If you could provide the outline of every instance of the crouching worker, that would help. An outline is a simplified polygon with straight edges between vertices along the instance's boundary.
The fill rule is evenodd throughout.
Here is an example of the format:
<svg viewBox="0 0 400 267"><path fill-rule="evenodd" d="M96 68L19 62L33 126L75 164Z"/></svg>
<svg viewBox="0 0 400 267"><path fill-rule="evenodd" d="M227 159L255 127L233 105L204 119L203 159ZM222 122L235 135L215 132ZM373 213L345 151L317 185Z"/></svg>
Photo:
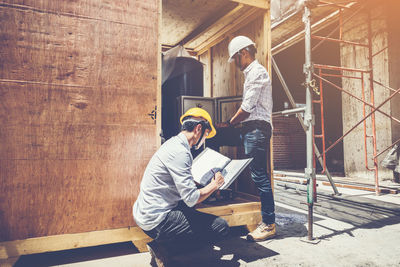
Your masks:
<svg viewBox="0 0 400 267"><path fill-rule="evenodd" d="M133 216L138 226L149 236L155 240L147 244L148 248L157 266L167 266L169 257L195 249L202 245L213 243L228 235L229 227L226 221L219 217L197 211L192 207L203 201L224 184L224 178L219 171L207 186L198 189L193 179L191 170L193 158L190 151L191 147L200 148L208 138L212 138L216 133L210 116L203 108L191 108L181 118L182 130L178 135L171 138L163 144L153 156L148 164L143 176L138 197L133 207Z"/></svg>

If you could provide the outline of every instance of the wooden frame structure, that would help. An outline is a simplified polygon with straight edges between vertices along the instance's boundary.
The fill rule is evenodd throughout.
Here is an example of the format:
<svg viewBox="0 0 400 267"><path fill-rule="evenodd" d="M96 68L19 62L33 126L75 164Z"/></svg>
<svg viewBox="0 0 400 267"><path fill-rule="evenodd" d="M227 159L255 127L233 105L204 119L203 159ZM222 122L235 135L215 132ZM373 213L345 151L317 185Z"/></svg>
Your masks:
<svg viewBox="0 0 400 267"><path fill-rule="evenodd" d="M210 24L206 21L199 21L194 28L190 28L177 43L163 43L162 36L162 22L161 17L168 7L162 5L163 0L154 0L151 6L158 6L158 51L152 51L159 56L163 47L169 47L180 44L196 55L205 65L205 96L210 95L218 96L225 95L241 95L241 82L236 70L229 66L227 62L227 42L236 34L247 34L261 43L258 49L258 60L271 71L270 57L271 59L270 20L269 0L221 0L215 1L203 0L204 8L215 3L224 6L228 2L229 11L225 8L218 18ZM0 263L12 262L18 257L22 255L55 251L114 243L132 241L140 251L145 251L145 245L150 239L137 227L128 225L124 227L83 232L77 232L41 236L8 241L0 242ZM247 225L250 230L260 219L260 204L256 198L242 195L242 203L231 203L221 206L199 208L200 210L221 216L227 220L230 226ZM107 21L107 14L101 14L96 18L98 14L88 11L88 15L77 15L71 7L58 5L36 6L28 1L26 7L12 4L2 4L1 8L22 9L28 12L41 12L45 14L60 14L64 17L76 17L82 20L87 20L93 23L112 23L124 26L125 21ZM151 77L157 85L156 103L159 108L161 104L161 58L157 56L157 78ZM156 119L154 124L155 136L157 140L156 144L160 144L158 134L161 128L161 119ZM75 107L85 109L85 99L77 99ZM179 5L186 1L190 5L194 1L184 0L179 0ZM127 27L139 27L129 24L126 21ZM128 21L127 17L122 16L123 20ZM182 18L185 13L176 16ZM4 79L0 82L9 82ZM162 118L158 113L157 118ZM224 72L229 69L230 73ZM146 158L150 157L147 152Z"/></svg>
<svg viewBox="0 0 400 267"><path fill-rule="evenodd" d="M107 244L132 241L139 251L143 252L147 251L146 245L151 239L138 227L126 227L124 228L89 232L83 233L49 236L4 242L0 242L0 263L8 259L13 259L23 255L71 249L95 246ZM201 205L197 210L220 216L227 220L230 226L238 226L245 225L250 229L254 228L261 218L260 211L260 204L257 197L242 193L238 193L238 197L234 203L218 205L219 206Z"/></svg>

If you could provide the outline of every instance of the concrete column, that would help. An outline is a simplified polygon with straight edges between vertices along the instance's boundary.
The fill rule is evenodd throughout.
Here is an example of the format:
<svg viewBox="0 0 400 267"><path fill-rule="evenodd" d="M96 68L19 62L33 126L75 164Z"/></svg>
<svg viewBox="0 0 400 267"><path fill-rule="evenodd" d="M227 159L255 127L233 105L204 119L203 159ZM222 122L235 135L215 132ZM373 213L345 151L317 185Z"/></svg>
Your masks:
<svg viewBox="0 0 400 267"><path fill-rule="evenodd" d="M388 46L388 24L385 5L378 1L375 1L371 6L362 11L349 22L344 25L343 34L343 40L358 42L368 44L368 11L371 15L372 29L372 55ZM365 167L364 144L364 127L362 123L346 137L344 139L344 164L346 176L352 177L363 178L370 182L374 182L374 172L367 171ZM342 44L340 49L341 55L341 63L343 67L347 67L368 70L368 48L344 44ZM344 93L343 92L342 97L343 121L343 132L345 133L363 118L362 109L362 102ZM377 151L381 151L392 143L392 124L389 118L377 112L376 119ZM385 85L389 85L389 57L388 50L386 50L373 57L373 73L374 79ZM344 89L362 98L362 88L360 80L346 78L342 78L342 84ZM388 98L391 92L383 87L376 84L374 84L375 107ZM379 180L392 179L393 175L392 172L380 166L382 156L378 159L379 171ZM373 151L372 139L368 137L367 141L368 161L368 165L373 169L373 163L372 159ZM364 82L365 90L365 99L370 102L370 97L369 90L370 86L368 73L366 74ZM382 110L390 114L393 101L383 105ZM372 131L371 118L366 120L367 130L367 134L372 135ZM344 72L345 75L352 75L356 74L359 78L361 73ZM370 113L371 109L367 107L366 114Z"/></svg>

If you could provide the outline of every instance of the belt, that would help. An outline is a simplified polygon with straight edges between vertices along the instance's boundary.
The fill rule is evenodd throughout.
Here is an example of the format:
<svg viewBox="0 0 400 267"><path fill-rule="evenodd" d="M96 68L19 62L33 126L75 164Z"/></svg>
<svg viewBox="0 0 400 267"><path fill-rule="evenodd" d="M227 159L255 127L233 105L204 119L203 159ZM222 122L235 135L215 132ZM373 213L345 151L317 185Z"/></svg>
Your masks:
<svg viewBox="0 0 400 267"><path fill-rule="evenodd" d="M249 121L246 121L242 123L243 127L247 128L262 129L267 129L269 123L267 121L261 120L253 120Z"/></svg>
<svg viewBox="0 0 400 267"><path fill-rule="evenodd" d="M262 120L254 120L250 121L247 121L242 123L241 133L244 135L255 130L256 129L260 130L265 133L271 133L271 128L270 124L266 121Z"/></svg>

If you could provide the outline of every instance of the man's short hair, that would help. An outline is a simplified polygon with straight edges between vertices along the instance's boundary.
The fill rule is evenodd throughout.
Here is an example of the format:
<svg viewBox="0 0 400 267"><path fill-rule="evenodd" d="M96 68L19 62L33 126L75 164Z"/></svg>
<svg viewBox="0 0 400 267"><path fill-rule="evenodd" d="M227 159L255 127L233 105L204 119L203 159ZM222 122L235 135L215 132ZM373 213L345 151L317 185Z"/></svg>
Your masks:
<svg viewBox="0 0 400 267"><path fill-rule="evenodd" d="M207 129L211 130L211 128L208 122L209 121L204 120L201 118L190 116L188 116L184 118L182 122L181 131L185 131L192 132L197 125L200 124L201 124L203 129Z"/></svg>
<svg viewBox="0 0 400 267"><path fill-rule="evenodd" d="M257 50L255 46L253 45L249 45L251 46L248 46L245 48L249 53L251 57L255 59L255 55L257 52Z"/></svg>

